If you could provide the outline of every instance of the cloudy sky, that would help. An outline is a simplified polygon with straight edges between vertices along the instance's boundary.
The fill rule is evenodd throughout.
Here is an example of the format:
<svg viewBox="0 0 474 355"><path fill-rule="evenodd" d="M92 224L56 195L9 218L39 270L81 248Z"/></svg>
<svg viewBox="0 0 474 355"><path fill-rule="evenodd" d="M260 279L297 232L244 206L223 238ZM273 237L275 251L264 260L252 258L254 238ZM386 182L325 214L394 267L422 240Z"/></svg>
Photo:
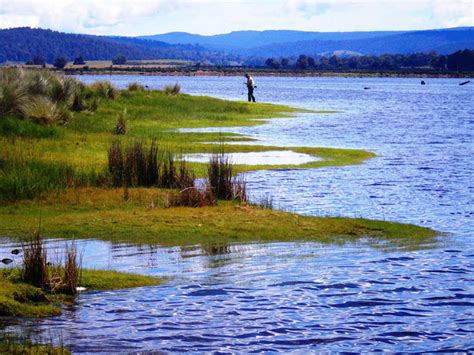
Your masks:
<svg viewBox="0 0 474 355"><path fill-rule="evenodd" d="M224 1L196 0L158 0L152 1L124 0L48 0L0 0L0 28L25 26L47 28L66 32L117 35L141 35L180 31L204 34L225 33L236 30L290 29L314 31L392 30L427 29L463 26L474 26L474 0L359 0L355 1L341 0L228 0Z"/></svg>

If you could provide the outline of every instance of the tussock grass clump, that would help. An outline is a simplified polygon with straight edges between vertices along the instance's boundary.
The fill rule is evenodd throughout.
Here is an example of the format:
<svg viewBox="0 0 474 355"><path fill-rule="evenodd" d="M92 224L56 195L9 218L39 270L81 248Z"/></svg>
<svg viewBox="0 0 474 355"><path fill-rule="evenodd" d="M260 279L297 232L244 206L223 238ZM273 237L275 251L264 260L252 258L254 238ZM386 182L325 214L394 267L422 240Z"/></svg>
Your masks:
<svg viewBox="0 0 474 355"><path fill-rule="evenodd" d="M23 259L23 265L21 275L21 280L26 283L47 291L55 293L60 293L70 295L76 295L78 283L81 268L77 256L77 251L74 244L67 248L64 266L60 264L55 266L51 265L47 260L47 253L40 232L36 231L29 240L24 243L22 248L24 252Z"/></svg>
<svg viewBox="0 0 474 355"><path fill-rule="evenodd" d="M207 176L208 182L214 194L218 199L225 200L234 200L242 202L248 202L248 197L246 189L246 184L243 178L234 177L233 165L228 155L221 151L212 155L211 156L208 165L208 174Z"/></svg>
<svg viewBox="0 0 474 355"><path fill-rule="evenodd" d="M108 151L108 170L110 174L112 181L112 185L115 187L119 187L123 185L124 167L124 160L122 148L120 141L116 140L117 141L113 141Z"/></svg>
<svg viewBox="0 0 474 355"><path fill-rule="evenodd" d="M167 150L160 150L157 143L154 139L148 147L142 142L136 142L124 148L119 141L113 141L108 152L108 169L114 187L141 187L179 188L183 189L194 186L194 182L195 176L186 163L178 158L175 154Z"/></svg>
<svg viewBox="0 0 474 355"><path fill-rule="evenodd" d="M90 89L94 92L96 96L101 98L108 99L114 99L118 96L118 92L115 86L109 81L104 80L102 81L97 81L90 85Z"/></svg>
<svg viewBox="0 0 474 355"><path fill-rule="evenodd" d="M126 119L127 113L125 109L124 111L119 114L116 125L115 124L114 134L117 135L125 135L127 131Z"/></svg>
<svg viewBox="0 0 474 355"><path fill-rule="evenodd" d="M66 109L58 105L47 97L43 96L39 96L33 98L28 102L23 105L22 110L24 116L29 118L33 121L42 124L50 125L55 124L66 124L70 120L71 116L70 112Z"/></svg>
<svg viewBox="0 0 474 355"><path fill-rule="evenodd" d="M60 289L61 292L70 295L76 295L77 291L78 282L80 274L80 264L77 257L77 250L74 244L67 249L66 255L66 259L64 267L64 273L62 285Z"/></svg>
<svg viewBox="0 0 474 355"><path fill-rule="evenodd" d="M23 244L23 259L22 280L27 283L40 288L49 288L49 276L47 262L47 253L44 247L42 239L38 230L32 236L30 240Z"/></svg>
<svg viewBox="0 0 474 355"><path fill-rule="evenodd" d="M177 83L173 85L167 85L163 88L163 92L167 95L172 96L176 96L180 94L181 92L181 86Z"/></svg>
<svg viewBox="0 0 474 355"><path fill-rule="evenodd" d="M127 89L130 91L145 91L145 87L141 84L137 82L131 82L130 84L129 82Z"/></svg>
<svg viewBox="0 0 474 355"><path fill-rule="evenodd" d="M110 82L98 82L88 88L78 80L60 74L45 70L26 70L13 68L0 69L0 116L10 116L22 119L29 119L42 124L65 124L70 121L72 116L71 112L84 110L95 111L98 105L97 97L112 99L116 97L117 92Z"/></svg>

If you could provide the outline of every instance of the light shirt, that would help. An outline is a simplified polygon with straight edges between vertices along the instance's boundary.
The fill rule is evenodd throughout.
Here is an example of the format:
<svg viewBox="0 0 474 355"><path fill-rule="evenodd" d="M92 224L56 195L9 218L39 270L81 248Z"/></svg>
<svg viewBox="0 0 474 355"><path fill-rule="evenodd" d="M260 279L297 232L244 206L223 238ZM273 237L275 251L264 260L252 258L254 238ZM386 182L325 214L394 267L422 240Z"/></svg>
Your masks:
<svg viewBox="0 0 474 355"><path fill-rule="evenodd" d="M255 87L255 83L254 79L250 76L251 77L247 78L247 85L249 88L253 88Z"/></svg>

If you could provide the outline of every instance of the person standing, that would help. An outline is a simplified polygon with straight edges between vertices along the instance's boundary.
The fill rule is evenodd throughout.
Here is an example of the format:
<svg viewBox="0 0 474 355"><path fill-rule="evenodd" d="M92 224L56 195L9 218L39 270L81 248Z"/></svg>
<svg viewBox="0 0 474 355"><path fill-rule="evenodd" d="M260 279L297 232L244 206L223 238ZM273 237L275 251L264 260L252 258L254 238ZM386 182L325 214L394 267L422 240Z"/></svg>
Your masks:
<svg viewBox="0 0 474 355"><path fill-rule="evenodd" d="M253 92L256 87L254 79L249 74L245 74L246 79L247 79L246 83L248 90L248 101L251 102L256 102Z"/></svg>

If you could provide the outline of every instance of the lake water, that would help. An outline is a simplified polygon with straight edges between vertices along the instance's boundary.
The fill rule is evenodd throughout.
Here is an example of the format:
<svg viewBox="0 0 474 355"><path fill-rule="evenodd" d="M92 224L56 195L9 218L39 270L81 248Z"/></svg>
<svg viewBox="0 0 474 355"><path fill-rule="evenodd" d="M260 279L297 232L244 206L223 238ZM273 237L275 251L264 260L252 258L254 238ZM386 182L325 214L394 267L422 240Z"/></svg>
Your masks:
<svg viewBox="0 0 474 355"><path fill-rule="evenodd" d="M228 129L222 131L246 134L266 145L346 147L368 149L379 156L360 166L297 170L262 171L246 174L252 196L269 194L277 207L307 215L337 215L383 219L427 226L449 233L437 243L423 248L375 248L365 243L337 246L326 246L315 243L234 244L176 248L142 247L112 244L92 240L77 242L87 267L109 268L171 278L165 286L106 292L84 292L75 307L67 308L62 316L44 320L15 321L11 329L30 329L41 334L58 336L75 352L195 351L199 352L348 351L474 351L474 136L474 85L459 86L459 79L424 79L428 84L421 87L419 79L373 78L257 78L256 100L319 110L337 110L336 114L302 114L292 118L274 120L262 126ZM154 88L178 82L186 93L236 99L245 98L243 77L218 77L80 76L81 80L109 79L122 87L134 80ZM5 239L0 250L0 258L16 246ZM51 249L62 249L61 241L48 241Z"/></svg>

